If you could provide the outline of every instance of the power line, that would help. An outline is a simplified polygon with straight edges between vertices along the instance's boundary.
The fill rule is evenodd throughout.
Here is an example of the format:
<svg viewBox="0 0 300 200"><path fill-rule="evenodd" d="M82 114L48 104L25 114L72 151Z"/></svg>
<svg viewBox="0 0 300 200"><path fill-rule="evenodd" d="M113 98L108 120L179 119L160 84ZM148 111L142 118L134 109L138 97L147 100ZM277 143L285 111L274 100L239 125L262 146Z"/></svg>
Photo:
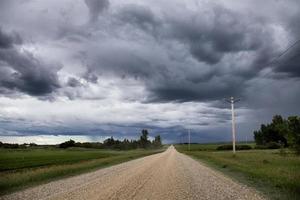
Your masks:
<svg viewBox="0 0 300 200"><path fill-rule="evenodd" d="M235 148L236 142L236 132L235 121L234 104L235 103L239 101L240 101L240 99L236 99L233 97L232 97L228 99L225 99L225 101L231 104L232 123L232 137L233 153L235 154L236 150L236 146ZM297 45L300 44L300 39L297 40L286 48L286 49L279 54L273 59L268 63L265 65L268 66L272 65L276 63L278 59L286 54L293 48ZM267 72L269 73L262 75L265 76L271 73L273 71Z"/></svg>
<svg viewBox="0 0 300 200"><path fill-rule="evenodd" d="M284 50L280 53L268 63L267 62L266 66L269 66L277 63L279 58L285 55L286 54L293 48L299 44L300 44L300 39L297 40L293 43L290 45ZM271 73L273 71L271 71L265 74L263 75L265 76Z"/></svg>
<svg viewBox="0 0 300 200"><path fill-rule="evenodd" d="M273 79L272 76L273 74L274 76L274 71L272 67L277 67L275 66L271 66L277 64L277 62L281 61L278 59L282 57L285 55L290 52L290 50L294 48L295 47L300 44L300 39L299 39L297 40L287 47L280 53L269 62L266 64L265 65L265 66L270 68L270 70L262 72L261 70L260 72L260 76L258 77L265 79ZM259 90L263 90L269 86L271 85L267 83L269 82L264 82L264 83L260 85ZM285 61L284 62L280 62L281 65L284 65Z"/></svg>
<svg viewBox="0 0 300 200"><path fill-rule="evenodd" d="M274 60L278 59L279 58L285 54L292 48L297 45L300 41L300 39L298 40L291 45L286 48L283 52L273 59Z"/></svg>

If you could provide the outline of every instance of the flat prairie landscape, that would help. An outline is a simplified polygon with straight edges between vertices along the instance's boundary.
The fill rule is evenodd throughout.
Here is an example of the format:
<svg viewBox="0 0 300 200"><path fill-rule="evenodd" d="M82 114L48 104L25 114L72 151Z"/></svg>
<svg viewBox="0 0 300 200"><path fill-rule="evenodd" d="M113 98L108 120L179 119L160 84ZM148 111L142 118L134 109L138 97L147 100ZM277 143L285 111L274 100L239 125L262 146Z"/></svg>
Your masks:
<svg viewBox="0 0 300 200"><path fill-rule="evenodd" d="M11 192L23 188L51 181L56 179L78 174L119 163L144 156L164 151L162 149L154 150L145 150L141 149L124 151L77 148L64 149L52 148L31 148L29 149L0 149L0 194Z"/></svg>
<svg viewBox="0 0 300 200"><path fill-rule="evenodd" d="M139 199L143 198L158 199L266 199L280 199L293 200L299 199L300 177L300 157L288 149L261 149L239 150L234 156L231 150L219 150L229 144L190 144L181 144L172 146L166 150L167 146L157 149L140 149L123 151L119 150L91 149L74 147L66 149L62 149L51 147L39 147L24 149L1 149L0 154L0 188L2 199L39 199L43 198L58 199L108 199ZM253 148L254 143L246 145ZM102 192L96 192L100 187Z"/></svg>
<svg viewBox="0 0 300 200"><path fill-rule="evenodd" d="M188 145L176 145L177 150L196 159L198 159L205 163L209 166L222 172L230 176L239 181L254 187L263 193L271 199L300 199L300 157L286 149L260 150L256 149L240 151L233 155L232 151L217 151L216 148L221 144L191 144L190 151ZM253 147L253 144L249 145Z"/></svg>
<svg viewBox="0 0 300 200"><path fill-rule="evenodd" d="M300 0L94 0L0 0L0 200L220 200L300 200Z"/></svg>
<svg viewBox="0 0 300 200"><path fill-rule="evenodd" d="M263 195L258 192L254 189L238 182L220 173L185 155L180 153L171 145L166 151L103 169L73 177L52 182L2 197L9 200L19 199L71 199L76 200L87 199L91 200L102 199L122 199L131 200L150 199L161 200L186 199L201 200L230 199L257 200L264 199Z"/></svg>

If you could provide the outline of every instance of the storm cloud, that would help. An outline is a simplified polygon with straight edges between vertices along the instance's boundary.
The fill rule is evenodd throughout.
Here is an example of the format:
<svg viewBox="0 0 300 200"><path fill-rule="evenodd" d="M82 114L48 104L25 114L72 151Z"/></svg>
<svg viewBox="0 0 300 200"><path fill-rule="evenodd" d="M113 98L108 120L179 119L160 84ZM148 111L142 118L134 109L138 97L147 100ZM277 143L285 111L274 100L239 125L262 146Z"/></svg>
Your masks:
<svg viewBox="0 0 300 200"><path fill-rule="evenodd" d="M30 95L37 96L48 94L52 92L59 87L59 84L56 72L60 67L53 65L48 65L39 60L30 53L25 50L22 51L14 46L21 44L21 37L13 32L12 36L0 29L0 39L1 43L0 50L0 67L1 72L0 79L0 87L1 91L10 93L12 91L16 90Z"/></svg>
<svg viewBox="0 0 300 200"><path fill-rule="evenodd" d="M89 10L90 21L92 22L97 21L98 18L101 12L108 8L109 4L109 1L107 0L85 0L85 2Z"/></svg>
<svg viewBox="0 0 300 200"><path fill-rule="evenodd" d="M22 42L22 40L20 36L16 33L12 33L8 35L9 34L4 33L1 27L0 28L0 48L3 49L10 48L15 44L21 44Z"/></svg>
<svg viewBox="0 0 300 200"><path fill-rule="evenodd" d="M274 61L275 70L278 72L286 73L288 76L295 77L300 77L300 69L299 65L300 61L300 47L299 42L300 44L300 39L294 43L291 48L284 52L285 53L279 56L282 56Z"/></svg>
<svg viewBox="0 0 300 200"><path fill-rule="evenodd" d="M31 134L36 135L40 130L44 134L55 134L80 133L93 136L98 133L103 136L114 135L133 137L140 128L148 128L155 132L161 132L164 139L176 142L186 130L191 128L195 134L194 139L198 141L228 140L231 136L220 132L230 126L230 111L224 99L233 96L243 99L237 106L238 131L241 132L240 140L246 136L251 137L253 130L276 114L289 115L300 115L297 100L300 96L300 59L299 25L300 7L298 0L285 1L281 0L254 1L250 0L239 2L233 0L201 1L188 1L174 0L152 1L82 0L27 1L3 1L0 10L0 102L2 109L0 113L4 119L1 125L3 134L14 133L25 130L21 122L16 129L4 121L18 121L13 114L21 118L27 118L28 124L32 126ZM30 113L37 107L44 112L40 117ZM37 124L48 124L40 129ZM25 103L29 108L22 108Z"/></svg>
<svg viewBox="0 0 300 200"><path fill-rule="evenodd" d="M279 24L273 24L266 19L261 19L257 17L250 17L240 12L234 11L215 4L204 3L198 10L172 10L166 9L162 12L158 12L146 6L129 4L117 10L115 16L115 24L111 25L117 32L128 31L124 40L117 39L110 41L104 41L93 49L87 51L91 68L102 73L111 73L121 76L130 76L142 79L150 95L148 101L204 101L220 99L225 96L236 95L244 96L243 92L248 81L257 77L262 70L271 67L273 72L286 72L291 75L298 72L293 70L298 68L297 60L288 58L288 54L284 56L289 62L284 61L282 65L270 65L271 61L282 53L282 49L275 39L274 26ZM293 32L291 32L291 39L294 39ZM288 52L290 57L292 53ZM300 56L296 55L296 59Z"/></svg>

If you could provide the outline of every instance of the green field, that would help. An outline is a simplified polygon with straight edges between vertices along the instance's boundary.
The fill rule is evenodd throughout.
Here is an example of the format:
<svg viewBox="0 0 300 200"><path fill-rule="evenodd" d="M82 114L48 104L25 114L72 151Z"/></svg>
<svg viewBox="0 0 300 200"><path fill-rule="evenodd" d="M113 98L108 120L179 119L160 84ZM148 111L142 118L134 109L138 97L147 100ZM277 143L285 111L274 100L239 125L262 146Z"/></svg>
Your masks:
<svg viewBox="0 0 300 200"><path fill-rule="evenodd" d="M125 151L91 149L75 148L68 149L48 148L30 148L28 149L0 149L0 193L1 195L21 189L60 178L78 174L90 171L96 169L127 161L133 159L163 151L163 149L155 150L145 150L141 149Z"/></svg>
<svg viewBox="0 0 300 200"><path fill-rule="evenodd" d="M282 153L281 150L256 150L238 151L234 157L231 151L214 151L219 144L191 144L191 148L188 152L188 145L175 145L176 149L181 152L191 156L202 161L208 165L244 183L256 188L268 197L272 199L300 199L300 157L291 152Z"/></svg>

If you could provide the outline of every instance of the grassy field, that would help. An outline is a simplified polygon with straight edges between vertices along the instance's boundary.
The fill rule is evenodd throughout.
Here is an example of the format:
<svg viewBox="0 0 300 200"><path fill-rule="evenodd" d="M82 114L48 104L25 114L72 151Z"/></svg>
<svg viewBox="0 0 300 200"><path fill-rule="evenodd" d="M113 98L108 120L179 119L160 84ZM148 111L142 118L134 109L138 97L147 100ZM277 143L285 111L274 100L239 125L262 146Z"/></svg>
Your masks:
<svg viewBox="0 0 300 200"><path fill-rule="evenodd" d="M176 145L176 149L181 152L191 156L202 161L208 165L244 183L256 188L271 199L300 199L300 157L290 152L284 153L280 153L280 150L256 150L238 151L235 157L231 151L214 151L218 144L192 144L190 152L187 145Z"/></svg>
<svg viewBox="0 0 300 200"><path fill-rule="evenodd" d="M0 149L0 195L12 192L21 189L60 178L78 174L100 168L127 161L133 159L163 151L162 149L158 150L141 150L143 149L124 151L103 150L93 149L85 149L77 148L69 149L47 148L31 148L27 149Z"/></svg>

